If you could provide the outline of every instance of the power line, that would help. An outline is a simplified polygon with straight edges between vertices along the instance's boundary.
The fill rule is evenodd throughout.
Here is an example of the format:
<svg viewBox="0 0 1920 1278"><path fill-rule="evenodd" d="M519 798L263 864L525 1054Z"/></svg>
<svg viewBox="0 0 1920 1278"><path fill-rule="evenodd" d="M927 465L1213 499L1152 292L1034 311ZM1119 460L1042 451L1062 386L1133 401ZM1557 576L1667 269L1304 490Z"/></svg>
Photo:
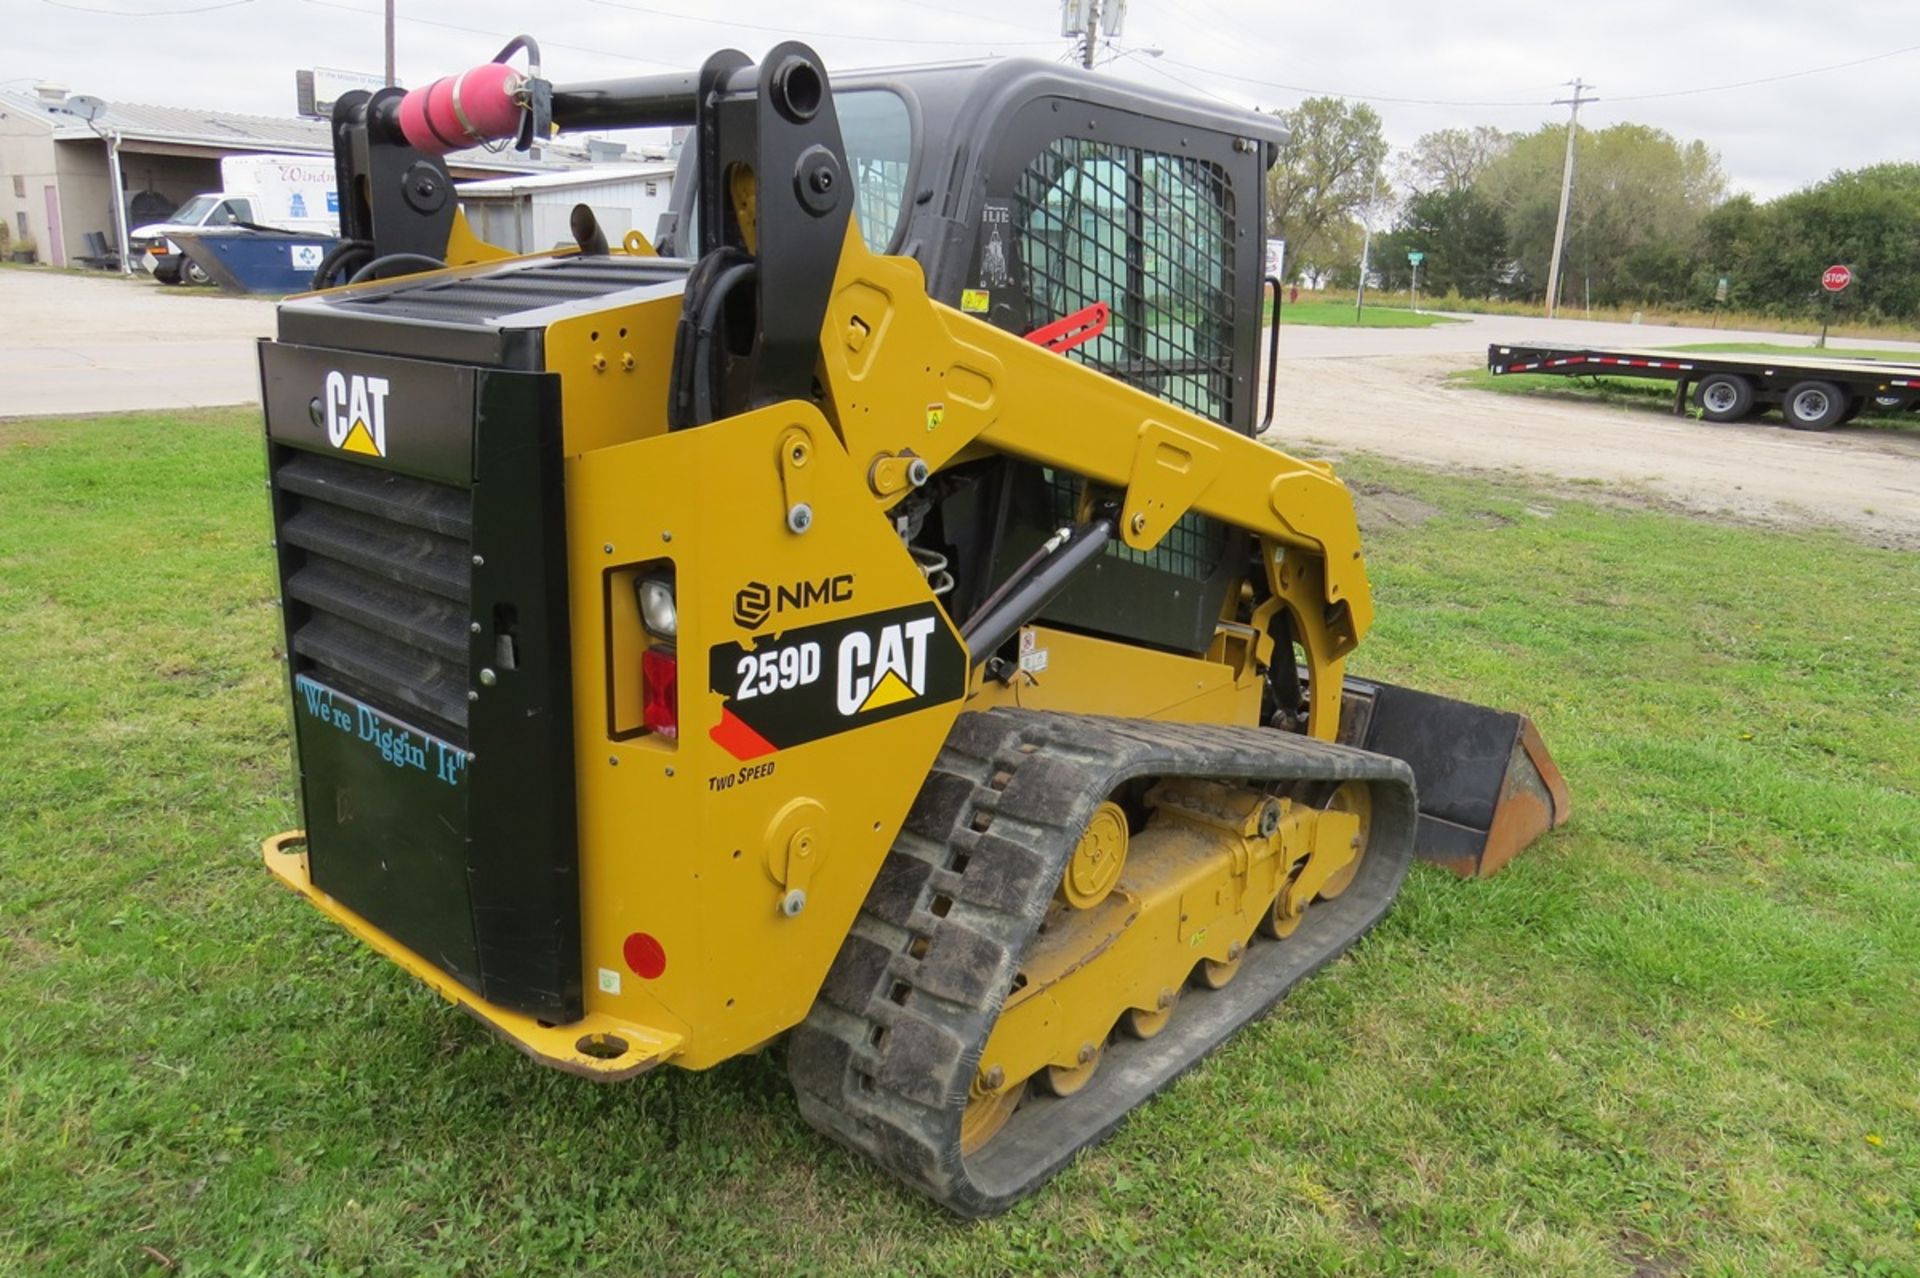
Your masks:
<svg viewBox="0 0 1920 1278"><path fill-rule="evenodd" d="M1158 59L1152 59L1138 64L1186 88L1238 109L1246 109L1242 103L1234 101L1198 84L1169 72L1157 65Z"/></svg>
<svg viewBox="0 0 1920 1278"><path fill-rule="evenodd" d="M854 33L803 29L792 27L744 23L732 19L708 18L614 0L588 0L599 6L647 14L653 16L738 30L752 30L790 37L796 36L893 44L977 48L982 45L1029 46L1056 46L1058 39L1014 41L931 39L867 35Z"/></svg>
<svg viewBox="0 0 1920 1278"><path fill-rule="evenodd" d="M1552 104L1536 100L1455 100L1346 92L1259 79L1189 63L1169 57L1162 60L1189 70L1260 87L1313 96L1330 96L1377 103L1472 108L1520 109ZM1637 94L1611 95L1606 100L1611 103L1646 101L1704 94L1753 87L1855 67L1920 51L1920 43L1844 61L1767 76L1732 82Z"/></svg>
<svg viewBox="0 0 1920 1278"><path fill-rule="evenodd" d="M655 66L678 69L685 66L685 62L674 62L620 53L609 49L575 45L557 41L542 39L542 48L555 48ZM434 19L416 17L402 12L397 15L400 21L499 40L510 39L515 33L476 28ZM375 18L384 17L382 10L366 9L332 0L303 0L304 3Z"/></svg>
<svg viewBox="0 0 1920 1278"><path fill-rule="evenodd" d="M1919 51L1920 43L1897 49L1846 61L1758 78L1723 84L1633 95L1612 96L1607 101L1614 102L1643 101L1717 92L1772 83L1854 67Z"/></svg>
<svg viewBox="0 0 1920 1278"><path fill-rule="evenodd" d="M922 0L898 0L915 7L961 19L972 24L981 21L991 22L1036 37L1033 43L1053 43L1052 40L1040 40L1041 33L1021 23L1012 22L1004 19L971 13Z"/></svg>
<svg viewBox="0 0 1920 1278"><path fill-rule="evenodd" d="M1433 106L1537 108L1547 103L1539 99L1528 101L1478 101L1434 99L1351 93L1258 79L1185 62L1169 57L1160 59L1186 69L1260 87L1313 96L1331 96L1364 101L1408 105L1429 105Z"/></svg>
<svg viewBox="0 0 1920 1278"><path fill-rule="evenodd" d="M139 18L172 17L198 14L250 4L254 0L217 0L219 2L190 7L162 10L132 11L99 8L68 3L63 0L41 0L48 6L75 12L124 18Z"/></svg>

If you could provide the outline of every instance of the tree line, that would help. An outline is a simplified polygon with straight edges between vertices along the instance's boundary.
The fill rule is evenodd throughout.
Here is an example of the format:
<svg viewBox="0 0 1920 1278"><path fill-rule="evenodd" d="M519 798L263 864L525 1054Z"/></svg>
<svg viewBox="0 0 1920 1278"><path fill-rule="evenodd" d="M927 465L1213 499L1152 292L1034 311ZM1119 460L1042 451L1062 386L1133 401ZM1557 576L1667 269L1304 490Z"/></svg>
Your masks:
<svg viewBox="0 0 1920 1278"><path fill-rule="evenodd" d="M1769 202L1729 193L1718 155L1701 141L1684 141L1649 125L1622 123L1576 133L1574 185L1562 271L1561 306L1726 307L1783 316L1806 315L1825 303L1818 281L1824 266L1846 262L1856 274L1844 304L1855 315L1920 319L1920 163L1886 163L1844 172ZM1421 251L1420 292L1543 302L1547 286L1566 144L1566 126L1549 122L1528 133L1484 127L1439 129L1398 154L1385 142L1378 114L1367 104L1318 96L1280 113L1292 136L1269 174L1269 234L1287 240L1290 274L1311 284L1350 288L1357 282L1364 219L1375 228L1369 260L1374 285L1403 290L1410 284L1409 251Z"/></svg>

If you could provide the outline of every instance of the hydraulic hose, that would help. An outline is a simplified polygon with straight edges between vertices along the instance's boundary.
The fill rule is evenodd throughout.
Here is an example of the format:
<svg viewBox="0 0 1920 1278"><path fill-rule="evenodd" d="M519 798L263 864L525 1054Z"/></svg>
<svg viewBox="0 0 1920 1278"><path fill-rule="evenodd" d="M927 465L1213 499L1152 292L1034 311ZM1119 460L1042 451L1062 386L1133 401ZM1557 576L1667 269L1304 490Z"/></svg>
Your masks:
<svg viewBox="0 0 1920 1278"><path fill-rule="evenodd" d="M377 257L359 268L348 280L348 284L358 284L368 280L380 278L384 267L404 264L412 268L405 274L419 271L444 269L446 265L445 261L422 254L401 252Z"/></svg>

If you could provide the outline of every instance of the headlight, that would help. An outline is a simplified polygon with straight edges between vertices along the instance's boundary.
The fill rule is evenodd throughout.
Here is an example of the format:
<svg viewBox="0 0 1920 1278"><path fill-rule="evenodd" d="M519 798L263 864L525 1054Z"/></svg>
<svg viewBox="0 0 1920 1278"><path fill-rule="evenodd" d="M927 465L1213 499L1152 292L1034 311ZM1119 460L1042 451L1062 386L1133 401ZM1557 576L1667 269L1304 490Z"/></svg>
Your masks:
<svg viewBox="0 0 1920 1278"><path fill-rule="evenodd" d="M657 638L671 640L675 638L677 629L677 609L671 581L655 578L643 578L637 584L638 598L643 623L648 632Z"/></svg>

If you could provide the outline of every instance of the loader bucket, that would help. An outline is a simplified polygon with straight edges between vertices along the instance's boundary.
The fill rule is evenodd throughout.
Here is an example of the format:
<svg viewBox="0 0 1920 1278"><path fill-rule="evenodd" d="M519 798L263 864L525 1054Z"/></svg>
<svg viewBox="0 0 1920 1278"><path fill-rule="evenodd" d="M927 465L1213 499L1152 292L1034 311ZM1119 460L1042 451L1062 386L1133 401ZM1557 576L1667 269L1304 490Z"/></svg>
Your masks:
<svg viewBox="0 0 1920 1278"><path fill-rule="evenodd" d="M1399 686L1351 677L1344 681L1339 741L1406 761L1414 772L1418 797L1417 854L1465 876L1489 876L1545 832L1566 822L1570 810L1566 784L1529 717Z"/></svg>

